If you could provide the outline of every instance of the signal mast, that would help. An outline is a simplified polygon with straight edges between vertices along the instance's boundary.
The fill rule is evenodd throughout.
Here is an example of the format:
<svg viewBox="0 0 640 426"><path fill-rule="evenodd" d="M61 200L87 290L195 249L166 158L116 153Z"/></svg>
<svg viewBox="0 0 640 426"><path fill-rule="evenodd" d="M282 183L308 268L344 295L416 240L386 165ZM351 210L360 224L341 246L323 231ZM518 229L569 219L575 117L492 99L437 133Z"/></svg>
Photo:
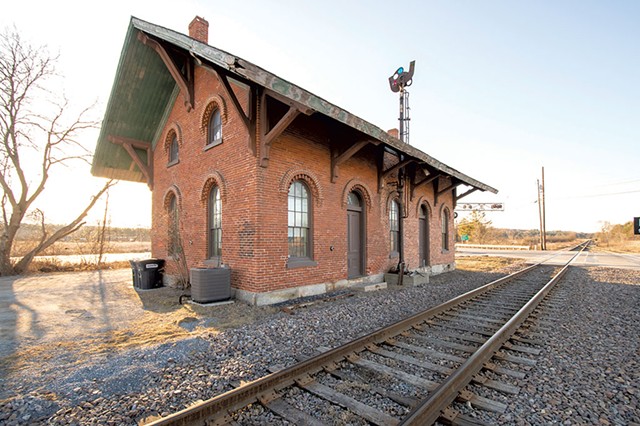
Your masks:
<svg viewBox="0 0 640 426"><path fill-rule="evenodd" d="M399 67L393 75L389 79L390 88L395 93L399 93L399 136L400 140L408 144L409 142L409 123L410 119L409 92L405 89L411 85L415 67L415 60L410 62L409 72L405 71L403 67Z"/></svg>
<svg viewBox="0 0 640 426"><path fill-rule="evenodd" d="M407 73L403 67L399 67L393 75L388 79L391 90L395 93L399 93L399 137L402 142L409 143L409 122L410 118L409 114L410 110L409 105L409 94L405 89L411 85L415 67L415 61L411 61L409 70ZM399 258L397 267L398 271L398 285L402 285L404 275L405 271L403 231L402 226L402 221L400 221L399 238L398 244ZM406 217L406 204L404 201L404 192L405 172L402 166L398 171L397 189L400 202L400 209L403 217ZM397 154L401 162L403 159L403 154Z"/></svg>

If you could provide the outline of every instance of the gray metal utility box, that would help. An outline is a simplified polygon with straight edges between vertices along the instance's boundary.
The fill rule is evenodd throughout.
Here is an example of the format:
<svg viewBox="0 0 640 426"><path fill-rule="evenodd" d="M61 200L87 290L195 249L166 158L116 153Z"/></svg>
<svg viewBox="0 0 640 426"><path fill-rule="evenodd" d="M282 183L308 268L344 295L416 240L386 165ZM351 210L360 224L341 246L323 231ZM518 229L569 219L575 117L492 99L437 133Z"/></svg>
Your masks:
<svg viewBox="0 0 640 426"><path fill-rule="evenodd" d="M190 268L191 297L194 302L203 303L208 303L225 300L231 298L231 290L230 281L231 269L227 268Z"/></svg>

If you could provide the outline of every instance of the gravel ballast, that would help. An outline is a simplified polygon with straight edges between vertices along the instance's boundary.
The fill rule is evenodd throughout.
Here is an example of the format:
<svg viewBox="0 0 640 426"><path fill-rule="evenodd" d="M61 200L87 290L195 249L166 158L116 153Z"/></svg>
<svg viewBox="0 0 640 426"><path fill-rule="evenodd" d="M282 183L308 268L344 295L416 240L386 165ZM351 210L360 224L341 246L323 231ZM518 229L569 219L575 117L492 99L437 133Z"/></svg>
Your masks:
<svg viewBox="0 0 640 426"><path fill-rule="evenodd" d="M269 366L293 364L298 357L311 355L320 347L333 347L442 302L505 275L473 272L455 271L432 278L430 284L413 288L396 288L370 293L362 293L286 312L279 311L259 321L224 331L199 332L196 336L165 344L104 354L69 365L62 353L43 359L41 368L18 372L4 371L0 378L0 424L137 424L143 420L166 415L267 374ZM569 272L563 282L566 307L549 313L548 319L559 319L560 325L553 329L535 368L521 382L523 387L500 420L503 424L582 424L586 423L619 424L638 422L638 384L640 380L638 361L638 325L640 321L640 271L578 268Z"/></svg>
<svg viewBox="0 0 640 426"><path fill-rule="evenodd" d="M550 424L577 425L589 424L612 425L626 425L640 422L640 272L620 269L598 268L572 268L567 272L553 298L553 309L545 309L539 319L553 322L555 326L545 326L543 353L535 357L537 364L521 383L521 392L511 400L508 411L498 420L503 424L533 425Z"/></svg>

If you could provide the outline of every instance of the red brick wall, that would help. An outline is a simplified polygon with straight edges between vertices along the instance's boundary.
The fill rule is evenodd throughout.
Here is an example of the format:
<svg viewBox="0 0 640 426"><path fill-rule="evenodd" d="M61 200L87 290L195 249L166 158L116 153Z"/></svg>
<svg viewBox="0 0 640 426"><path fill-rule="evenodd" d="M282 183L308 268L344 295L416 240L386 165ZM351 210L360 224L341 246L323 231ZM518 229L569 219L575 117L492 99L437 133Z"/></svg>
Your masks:
<svg viewBox="0 0 640 426"><path fill-rule="evenodd" d="M176 267L167 254L168 224L165 202L168 191L178 191L183 244L189 266L202 266L207 257L207 182L213 180L221 187L222 196L223 262L232 268L232 286L252 292L263 292L297 286L339 281L347 278L346 215L346 195L353 186L364 192L366 223L366 274L371 275L385 272L397 263L397 258L389 258L388 203L395 188L386 181L382 190L378 191L376 162L373 148L365 148L340 166L338 179L332 184L330 177L331 150L326 121L300 115L272 145L268 167L260 167L250 148L248 132L213 72L198 66L195 75L195 100L193 110L188 113L179 94L154 153L154 171L152 249L155 257L168 259L167 273L176 274ZM430 265L453 263L453 200L451 191L440 197L435 206L432 184L417 188L407 208L408 216L403 222L405 259L411 268L419 267L418 228L418 202L428 203L431 244ZM313 195L312 219L313 227L313 258L317 265L292 269L287 267L287 196L289 185L296 176L306 179ZM223 107L223 143L205 151L206 133L202 128L204 110L212 99ZM164 142L171 129L177 130L180 141L179 162L168 167L168 154ZM449 207L450 251L444 254L441 249L441 211L443 206ZM247 105L248 93L235 85L234 90L243 105Z"/></svg>
<svg viewBox="0 0 640 426"><path fill-rule="evenodd" d="M187 112L180 94L176 99L175 104L168 118L166 127L154 150L154 184L152 210L152 248L154 257L167 258L168 221L165 203L168 191L178 188L180 203L182 241L189 266L201 266L203 261L207 259L207 181L214 180L221 189L223 242L222 262L237 267L251 258L251 231L255 223L256 187L255 171L256 159L250 150L248 134L230 99L226 99L218 79L211 71L198 67L195 74L195 98L193 111ZM205 151L207 133L202 128L204 110L212 99L221 104L223 129L222 134L223 143ZM177 125L182 130L178 164L168 167L168 154L163 145L165 135ZM232 269L232 280L237 283L255 280L250 269L242 267ZM247 104L247 93L234 87L240 101ZM167 273L176 273L175 265L170 260L167 264Z"/></svg>

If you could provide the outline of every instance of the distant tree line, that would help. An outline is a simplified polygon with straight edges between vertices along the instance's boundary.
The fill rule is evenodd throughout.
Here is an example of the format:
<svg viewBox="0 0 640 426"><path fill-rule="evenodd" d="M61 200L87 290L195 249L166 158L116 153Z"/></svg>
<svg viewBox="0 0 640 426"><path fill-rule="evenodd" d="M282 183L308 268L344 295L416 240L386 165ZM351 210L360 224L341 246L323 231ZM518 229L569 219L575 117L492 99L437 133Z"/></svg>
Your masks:
<svg viewBox="0 0 640 426"><path fill-rule="evenodd" d="M525 230L515 229L493 228L490 220L486 218L485 212L477 211L472 211L470 215L460 220L457 225L457 241L462 242L467 241L472 244L493 244L516 245L528 245L533 246L539 244L540 238L540 233L538 229ZM547 231L547 242L554 243L569 243L579 239L585 239L592 238L594 234L569 231Z"/></svg>
<svg viewBox="0 0 640 426"><path fill-rule="evenodd" d="M620 245L632 241L640 241L640 235L634 235L632 220L628 222L623 224L612 224L609 222L604 222L600 231L595 236L599 245L609 246L614 245Z"/></svg>
<svg viewBox="0 0 640 426"><path fill-rule="evenodd" d="M150 229L146 228L110 227L109 231L110 240L114 242L150 242ZM101 225L90 226L92 225L85 225L74 233L63 238L61 241L72 242L92 242L100 232ZM42 232L42 225L30 224L23 224L15 237L17 241L29 241L38 240ZM53 233L57 230L63 227L63 225L57 225L47 224L45 226L48 233ZM0 232L2 228L2 224L0 224Z"/></svg>

